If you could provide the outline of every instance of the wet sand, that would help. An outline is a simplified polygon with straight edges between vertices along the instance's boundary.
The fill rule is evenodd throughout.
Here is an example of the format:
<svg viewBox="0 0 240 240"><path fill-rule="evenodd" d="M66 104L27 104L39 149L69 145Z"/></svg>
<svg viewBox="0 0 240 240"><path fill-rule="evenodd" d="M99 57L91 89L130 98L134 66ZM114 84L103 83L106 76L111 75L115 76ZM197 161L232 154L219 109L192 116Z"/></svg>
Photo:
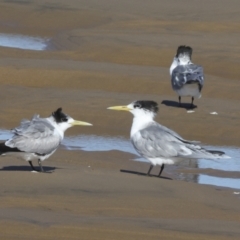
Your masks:
<svg viewBox="0 0 240 240"><path fill-rule="evenodd" d="M240 51L239 46L239 0L228 2L219 0L197 2L188 0L176 1L145 1L75 0L63 1L59 0L27 1L0 1L0 33L22 34L52 39L48 51L33 51L1 47L0 61L1 83L0 121L2 129L10 129L18 125L22 118L31 118L34 113L38 113L44 118L59 107L76 119L93 123L94 127L76 127L66 131L66 136L76 136L80 134L93 134L103 136L119 136L128 137L132 119L131 114L105 110L109 106L127 104L134 100L149 99L157 101L161 107L156 120L173 129L185 138L198 140L207 145L230 146L239 146L239 107L240 103L239 90L240 85L239 76ZM144 176L150 164L131 161L135 155L118 151L100 152L68 151L62 147L43 164L47 171L54 172L45 174L31 173L28 164L13 158L0 158L0 184L1 188L0 207L0 239L165 239L238 239L240 233L239 196L233 194L234 190L177 180L177 171L195 173L194 169L182 169L175 171L175 167L167 166L162 178ZM193 61L203 66L205 70L206 80L201 99L194 101L197 106L194 113L188 114L185 108L177 108L177 96L171 89L168 68L179 44L187 44L193 47ZM206 174L212 174L211 170L205 170ZM233 172L234 177L238 177L239 173ZM185 98L184 102L188 103L191 99ZM157 175L158 167L152 173ZM218 115L208 114L215 111ZM218 172L222 176L227 174Z"/></svg>

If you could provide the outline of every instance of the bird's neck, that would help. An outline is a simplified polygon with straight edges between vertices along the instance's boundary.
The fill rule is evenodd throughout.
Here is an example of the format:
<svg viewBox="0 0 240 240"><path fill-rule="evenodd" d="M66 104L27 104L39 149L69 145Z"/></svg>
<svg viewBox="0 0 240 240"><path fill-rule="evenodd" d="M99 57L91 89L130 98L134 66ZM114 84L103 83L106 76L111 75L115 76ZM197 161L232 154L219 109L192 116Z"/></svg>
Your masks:
<svg viewBox="0 0 240 240"><path fill-rule="evenodd" d="M56 122L54 118L51 116L46 119L49 121L49 122L54 128L55 133L58 133L61 137L62 140L64 137L64 132L66 131L59 127L59 126Z"/></svg>
<svg viewBox="0 0 240 240"><path fill-rule="evenodd" d="M178 58L179 60L179 64L182 65L186 65L191 63L191 60L189 56L185 54L183 55Z"/></svg>
<svg viewBox="0 0 240 240"><path fill-rule="evenodd" d="M134 116L132 125L131 130L130 136L132 137L133 135L144 128L150 123L154 121L153 118L154 118L154 114L141 114L143 115Z"/></svg>

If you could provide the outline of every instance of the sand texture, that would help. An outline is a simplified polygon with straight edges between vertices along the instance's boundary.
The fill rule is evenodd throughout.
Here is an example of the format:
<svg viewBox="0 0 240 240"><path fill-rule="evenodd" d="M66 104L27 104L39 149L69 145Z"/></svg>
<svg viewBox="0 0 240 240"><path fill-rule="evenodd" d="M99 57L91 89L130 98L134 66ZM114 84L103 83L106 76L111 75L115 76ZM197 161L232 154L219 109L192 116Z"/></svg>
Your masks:
<svg viewBox="0 0 240 240"><path fill-rule="evenodd" d="M36 112L45 118L59 107L76 119L92 123L93 127L74 127L66 132L66 136L91 135L128 138L133 116L129 113L109 111L107 107L117 105L125 105L135 100L151 99L159 103L160 110L156 120L162 124L174 130L186 139L198 140L207 145L230 146L239 146L240 66L240 27L239 0L204 0L200 1L186 0L148 0L123 0L119 1L105 0L13 0L0 2L0 33L20 34L51 39L48 50L44 51L23 50L14 48L0 47L0 82L1 86L0 117L0 129L11 129L17 126L22 118L31 118ZM9 157L0 159L0 239L41 239L122 240L145 239L188 240L209 239L213 240L240 239L240 197L233 194L234 190L182 181L177 178L179 171L194 172L194 169L177 169L168 165L164 171L161 179L155 177L160 168L154 168L153 177L145 177L150 164L132 161L136 155L120 151L101 151L89 152L77 150L70 151L61 146L54 155L42 164L49 173L31 173L28 163ZM194 113L187 113L189 98L183 98L183 108L177 108L178 98L171 88L169 73L169 68L177 48L181 43L193 46L193 62L203 65L206 79L201 99L194 101L197 106ZM227 177L232 174L239 179L239 172L227 173L223 171L217 174ZM211 175L211 169L205 171ZM210 112L218 112L211 116Z"/></svg>

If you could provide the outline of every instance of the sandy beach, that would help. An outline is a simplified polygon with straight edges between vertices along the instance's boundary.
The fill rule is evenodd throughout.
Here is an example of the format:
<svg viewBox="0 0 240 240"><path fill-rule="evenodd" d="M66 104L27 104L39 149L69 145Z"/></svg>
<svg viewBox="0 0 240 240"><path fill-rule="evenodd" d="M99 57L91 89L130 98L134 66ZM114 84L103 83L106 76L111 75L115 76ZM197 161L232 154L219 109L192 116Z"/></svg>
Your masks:
<svg viewBox="0 0 240 240"><path fill-rule="evenodd" d="M201 141L205 145L223 147L239 147L240 98L239 94L240 32L239 0L194 1L190 0L156 1L130 0L115 1L105 0L47 0L43 2L39 0L13 0L0 2L0 34L16 34L42 38L48 42L47 50L39 51L5 47L0 47L1 96L0 109L0 130L9 130L17 126L24 117L29 119L36 113L45 118L59 107L73 118L92 123L93 127L74 127L65 132L68 139L80 136L100 136L106 138L128 139L132 120L132 114L122 112L108 111L107 107L117 105L125 105L135 100L153 100L158 102L160 108L156 121L174 130L186 139ZM2 157L0 163L0 239L82 239L104 239L165 239L169 240L204 239L240 239L240 200L239 189L227 188L211 185L197 184L192 179L188 181L180 179L180 175L203 173L210 176L240 179L239 171L219 171L208 168L204 170L182 166L166 166L161 179L155 176L159 170L157 166L153 171L153 177L145 177L150 163L133 161L137 156L132 153L119 150L99 151L86 151L79 149L69 150L62 146L43 165L48 173L32 173L28 163L11 157ZM194 113L187 113L188 104L181 108L177 107L178 99L170 84L169 68L178 46L184 44L193 46L193 62L203 65L206 79L201 98L194 101L197 106ZM190 103L190 98L183 98L184 103ZM218 115L213 115L209 113L217 111Z"/></svg>

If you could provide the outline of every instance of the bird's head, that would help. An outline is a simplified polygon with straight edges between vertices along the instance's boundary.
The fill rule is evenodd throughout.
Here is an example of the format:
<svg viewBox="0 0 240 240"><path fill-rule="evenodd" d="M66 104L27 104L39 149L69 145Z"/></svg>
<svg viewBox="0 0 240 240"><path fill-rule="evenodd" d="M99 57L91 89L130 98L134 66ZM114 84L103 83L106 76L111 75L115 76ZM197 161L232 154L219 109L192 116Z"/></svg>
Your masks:
<svg viewBox="0 0 240 240"><path fill-rule="evenodd" d="M181 45L183 46L179 46L177 50L176 58L178 58L178 60L179 60L181 64L184 64L182 65L189 63L187 62L191 61L192 52L192 48L189 46Z"/></svg>
<svg viewBox="0 0 240 240"><path fill-rule="evenodd" d="M85 122L74 120L73 118L66 114L62 112L62 108L59 108L54 112L52 114L53 119L58 126L62 131L64 131L73 126L78 125L88 126L92 126L92 124Z"/></svg>
<svg viewBox="0 0 240 240"><path fill-rule="evenodd" d="M143 100L139 100L133 102L128 105L124 106L116 106L110 107L107 109L114 110L118 110L127 111L131 112L134 116L135 117L149 117L152 119L154 118L158 111L158 105L157 103L153 101Z"/></svg>

